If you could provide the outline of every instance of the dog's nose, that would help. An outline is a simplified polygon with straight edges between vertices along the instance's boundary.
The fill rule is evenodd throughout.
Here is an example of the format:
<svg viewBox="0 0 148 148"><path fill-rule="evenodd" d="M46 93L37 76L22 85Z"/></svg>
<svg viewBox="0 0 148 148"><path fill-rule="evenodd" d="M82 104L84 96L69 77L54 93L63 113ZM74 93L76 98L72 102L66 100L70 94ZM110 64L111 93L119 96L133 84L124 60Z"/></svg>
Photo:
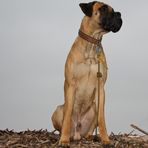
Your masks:
<svg viewBox="0 0 148 148"><path fill-rule="evenodd" d="M121 18L121 13L119 12L115 12L114 15L116 17Z"/></svg>
<svg viewBox="0 0 148 148"><path fill-rule="evenodd" d="M117 18L121 18L121 13L119 12L114 12L113 15L113 17Z"/></svg>

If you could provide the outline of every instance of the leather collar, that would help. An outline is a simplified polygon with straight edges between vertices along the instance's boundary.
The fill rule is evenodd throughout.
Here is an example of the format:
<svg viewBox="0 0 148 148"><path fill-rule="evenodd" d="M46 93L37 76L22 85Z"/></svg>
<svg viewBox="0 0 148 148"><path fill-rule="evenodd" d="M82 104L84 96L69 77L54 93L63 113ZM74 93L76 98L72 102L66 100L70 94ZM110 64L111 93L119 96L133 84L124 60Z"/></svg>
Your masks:
<svg viewBox="0 0 148 148"><path fill-rule="evenodd" d="M102 39L99 40L92 37L86 34L80 30L79 29L78 35L85 40L93 44L99 45L100 44Z"/></svg>

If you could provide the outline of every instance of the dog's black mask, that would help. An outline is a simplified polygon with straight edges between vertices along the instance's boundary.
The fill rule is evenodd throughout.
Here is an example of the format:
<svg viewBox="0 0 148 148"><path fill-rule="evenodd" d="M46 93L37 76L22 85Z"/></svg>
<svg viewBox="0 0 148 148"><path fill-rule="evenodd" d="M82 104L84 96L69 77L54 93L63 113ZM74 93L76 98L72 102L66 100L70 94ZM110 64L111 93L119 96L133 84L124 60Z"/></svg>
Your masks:
<svg viewBox="0 0 148 148"><path fill-rule="evenodd" d="M101 15L100 22L101 27L106 31L110 31L114 32L114 33L119 31L122 25L121 13L119 12L114 12L114 10L111 11L113 12L109 12L108 6L107 5L103 5L99 10Z"/></svg>

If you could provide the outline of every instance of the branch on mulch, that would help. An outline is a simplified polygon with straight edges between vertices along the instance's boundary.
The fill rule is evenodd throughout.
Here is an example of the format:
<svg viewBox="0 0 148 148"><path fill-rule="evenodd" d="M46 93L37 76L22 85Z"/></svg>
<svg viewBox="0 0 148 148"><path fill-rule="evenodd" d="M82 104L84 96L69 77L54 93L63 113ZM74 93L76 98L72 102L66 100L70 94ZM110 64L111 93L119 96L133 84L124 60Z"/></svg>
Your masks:
<svg viewBox="0 0 148 148"><path fill-rule="evenodd" d="M133 124L131 124L131 128L132 127L137 130L145 134L146 135L148 135L148 132L145 131L137 126Z"/></svg>

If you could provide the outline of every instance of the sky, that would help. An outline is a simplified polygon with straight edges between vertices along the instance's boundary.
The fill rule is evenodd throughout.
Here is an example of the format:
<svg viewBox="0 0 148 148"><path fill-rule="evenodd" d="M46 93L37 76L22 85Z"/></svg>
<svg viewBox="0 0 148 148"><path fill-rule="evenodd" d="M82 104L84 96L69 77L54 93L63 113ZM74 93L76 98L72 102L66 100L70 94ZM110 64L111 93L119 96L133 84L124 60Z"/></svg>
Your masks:
<svg viewBox="0 0 148 148"><path fill-rule="evenodd" d="M72 1L66 0L62 1L48 0L0 0L0 129L13 129L16 131L20 131L28 129L47 129L52 132L53 128L51 120L51 116L57 105L63 104L64 100L63 96L64 76L64 67L65 61L73 42L77 36L81 21L84 15L79 7L79 3L84 2L91 2L87 0L83 0ZM148 66L147 68L148 60L148 21L147 17L148 13L148 0L140 0L132 1L126 0L122 1L116 0L101 0L104 2L112 6L116 11L120 11L122 15L123 23L121 30L117 33L109 33L104 36L102 41L108 64L108 78L105 86L106 94L106 102L105 106L106 114L106 121L108 132L112 132L116 133L123 132L129 132L133 130L130 126L130 124L135 124L148 132Z"/></svg>

